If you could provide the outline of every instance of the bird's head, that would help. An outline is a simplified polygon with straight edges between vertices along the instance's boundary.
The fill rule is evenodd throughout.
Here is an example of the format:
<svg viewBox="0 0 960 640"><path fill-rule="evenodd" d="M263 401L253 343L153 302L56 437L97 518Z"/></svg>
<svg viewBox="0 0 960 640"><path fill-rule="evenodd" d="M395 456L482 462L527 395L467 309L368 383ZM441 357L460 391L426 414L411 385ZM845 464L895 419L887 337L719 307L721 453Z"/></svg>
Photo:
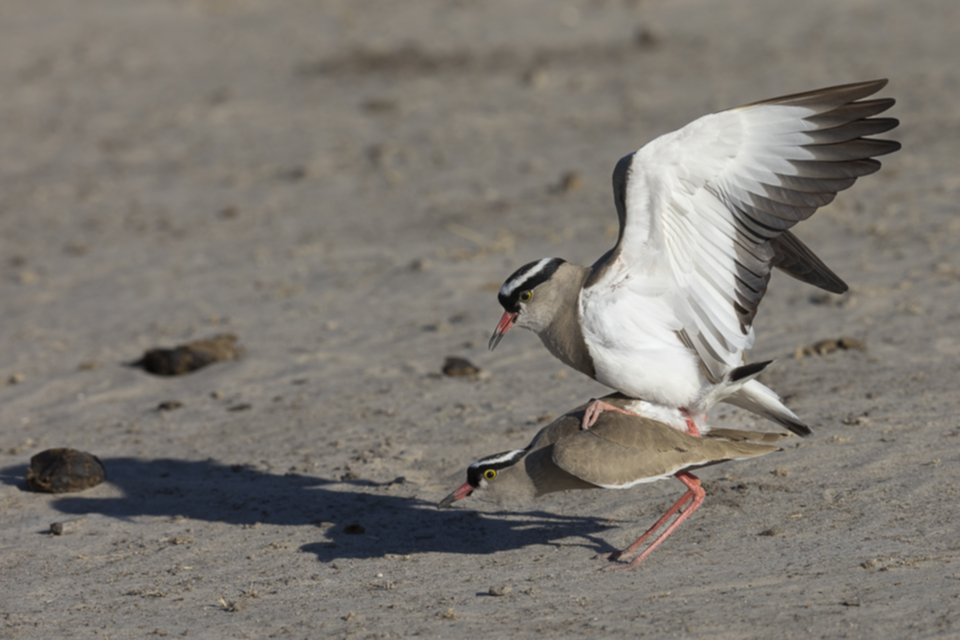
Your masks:
<svg viewBox="0 0 960 640"><path fill-rule="evenodd" d="M488 456L471 464L467 470L467 481L446 497L438 504L438 508L446 508L456 501L468 497L476 491L482 491L488 489L496 482L499 475L502 471L516 464L528 453L528 449L519 449Z"/></svg>
<svg viewBox="0 0 960 640"><path fill-rule="evenodd" d="M559 285L554 276L565 261L559 258L545 258L525 265L512 274L504 283L498 292L498 300L505 310L488 344L490 350L494 350L506 332L514 325L532 330L538 333L550 324L559 307L558 291L554 291Z"/></svg>

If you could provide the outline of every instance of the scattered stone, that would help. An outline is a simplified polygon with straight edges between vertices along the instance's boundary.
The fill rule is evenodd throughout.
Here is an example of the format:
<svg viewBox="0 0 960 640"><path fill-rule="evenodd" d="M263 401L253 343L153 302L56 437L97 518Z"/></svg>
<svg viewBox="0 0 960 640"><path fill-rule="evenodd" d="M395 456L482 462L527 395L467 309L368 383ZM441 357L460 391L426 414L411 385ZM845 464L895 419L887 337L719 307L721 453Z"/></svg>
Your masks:
<svg viewBox="0 0 960 640"><path fill-rule="evenodd" d="M301 165L281 169L277 174L278 179L290 182L297 182L306 178L308 173L306 167Z"/></svg>
<svg viewBox="0 0 960 640"><path fill-rule="evenodd" d="M27 474L27 486L31 491L54 493L77 492L97 485L106 479L105 470L100 460L95 455L68 448L56 448L43 451L33 456Z"/></svg>
<svg viewBox="0 0 960 640"><path fill-rule="evenodd" d="M809 295L809 303L816 305L828 305L833 303L835 299L835 296L829 293L825 292L819 292Z"/></svg>
<svg viewBox="0 0 960 640"><path fill-rule="evenodd" d="M440 322L430 323L422 326L421 329L426 332L437 333L444 333L450 331L450 324L446 321L438 321Z"/></svg>
<svg viewBox="0 0 960 640"><path fill-rule="evenodd" d="M234 405L227 408L228 411L235 412L245 411L251 409L252 405L248 403L239 403L241 404Z"/></svg>
<svg viewBox="0 0 960 640"><path fill-rule="evenodd" d="M77 532L84 524L88 522L88 518L85 517L61 522L55 522L50 524L50 530L51 534L59 536L62 535L66 535Z"/></svg>
<svg viewBox="0 0 960 640"><path fill-rule="evenodd" d="M223 610L227 612L238 612L243 610L246 608L247 604L244 598L242 598L236 601L228 601L221 597L220 597L219 601Z"/></svg>
<svg viewBox="0 0 960 640"><path fill-rule="evenodd" d="M363 526L357 523L356 523L345 526L343 531L347 534L354 535L364 534L366 530Z"/></svg>
<svg viewBox="0 0 960 640"><path fill-rule="evenodd" d="M398 109L398 104L397 100L391 98L375 97L364 100L360 105L362 109L368 113L374 114L378 114L394 112Z"/></svg>
<svg viewBox="0 0 960 640"><path fill-rule="evenodd" d="M25 376L20 373L15 373L10 375L6 383L10 385L15 385L21 383L25 380Z"/></svg>
<svg viewBox="0 0 960 640"><path fill-rule="evenodd" d="M7 453L10 455L17 455L34 447L35 443L34 438L26 438L23 442L7 449Z"/></svg>
<svg viewBox="0 0 960 640"><path fill-rule="evenodd" d="M499 586L493 586L489 588L488 592L490 596L500 597L509 595L512 591L512 587L509 585L503 585Z"/></svg>
<svg viewBox="0 0 960 640"><path fill-rule="evenodd" d="M82 241L72 241L64 244L63 250L65 254L76 257L81 257L87 255L89 252L89 248L87 244Z"/></svg>
<svg viewBox="0 0 960 640"><path fill-rule="evenodd" d="M654 48L660 44L661 38L658 33L648 27L638 27L634 33L634 43L638 48L649 49Z"/></svg>
<svg viewBox="0 0 960 640"><path fill-rule="evenodd" d="M435 263L428 259L418 258L411 261L408 266L409 270L419 273L430 271L435 267Z"/></svg>
<svg viewBox="0 0 960 640"><path fill-rule="evenodd" d="M568 171L562 175L556 189L557 193L567 194L572 193L582 188L583 184L583 181L580 175L574 171Z"/></svg>
<svg viewBox="0 0 960 640"><path fill-rule="evenodd" d="M797 349L794 354L794 358L801 358L806 356L821 355L826 355L841 350L865 349L865 345L863 341L857 339L846 337L842 337L837 339L828 339L822 340L810 345Z"/></svg>
<svg viewBox="0 0 960 640"><path fill-rule="evenodd" d="M521 78L524 85L536 89L540 89L546 86L549 82L549 75L546 69L539 66L535 66L525 71Z"/></svg>
<svg viewBox="0 0 960 640"><path fill-rule="evenodd" d="M157 407L157 411L171 411L183 407L183 403L179 401L175 400L168 400L160 403Z"/></svg>
<svg viewBox="0 0 960 640"><path fill-rule="evenodd" d="M481 370L469 361L463 358L455 357L446 357L442 370L444 375L453 377L460 376L469 376L478 374Z"/></svg>
<svg viewBox="0 0 960 640"><path fill-rule="evenodd" d="M153 349L146 352L141 359L132 365L144 368L147 372L162 376L184 375L213 363L239 359L244 353L244 349L237 341L237 336L230 334L223 334L209 339L197 341L178 346L172 349Z"/></svg>
<svg viewBox="0 0 960 640"><path fill-rule="evenodd" d="M764 531L759 534L760 536L773 537L781 535L784 533L784 529L780 527L774 526Z"/></svg>

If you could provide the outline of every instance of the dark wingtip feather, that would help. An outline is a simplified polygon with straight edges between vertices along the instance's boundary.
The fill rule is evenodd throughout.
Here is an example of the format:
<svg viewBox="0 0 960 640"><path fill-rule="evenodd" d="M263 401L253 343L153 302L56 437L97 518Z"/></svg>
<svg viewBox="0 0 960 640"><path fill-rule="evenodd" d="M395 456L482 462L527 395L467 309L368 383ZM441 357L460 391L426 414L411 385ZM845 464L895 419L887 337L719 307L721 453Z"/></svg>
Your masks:
<svg viewBox="0 0 960 640"><path fill-rule="evenodd" d="M888 80L884 79L838 85L820 89L797 93L766 100L750 103L740 108L762 105L778 105L805 106L823 105L825 111L833 107L852 102L876 93L887 84Z"/></svg>
<svg viewBox="0 0 960 640"><path fill-rule="evenodd" d="M848 290L848 285L802 242L792 232L788 231L769 241L774 251L772 265L793 278L835 294L842 294Z"/></svg>

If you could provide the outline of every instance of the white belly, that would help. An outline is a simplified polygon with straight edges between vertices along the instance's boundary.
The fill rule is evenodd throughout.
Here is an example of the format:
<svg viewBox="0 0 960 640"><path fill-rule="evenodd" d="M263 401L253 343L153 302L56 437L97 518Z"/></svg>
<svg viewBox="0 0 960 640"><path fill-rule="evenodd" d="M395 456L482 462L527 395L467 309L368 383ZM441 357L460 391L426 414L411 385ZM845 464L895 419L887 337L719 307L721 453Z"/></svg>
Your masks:
<svg viewBox="0 0 960 640"><path fill-rule="evenodd" d="M581 311L584 334L593 363L598 381L630 397L673 407L691 408L700 397L708 383L700 368L696 354L682 343L676 333L680 328L670 315L670 309L666 304L653 302L648 314L638 315L635 306L608 297L599 304L583 305Z"/></svg>

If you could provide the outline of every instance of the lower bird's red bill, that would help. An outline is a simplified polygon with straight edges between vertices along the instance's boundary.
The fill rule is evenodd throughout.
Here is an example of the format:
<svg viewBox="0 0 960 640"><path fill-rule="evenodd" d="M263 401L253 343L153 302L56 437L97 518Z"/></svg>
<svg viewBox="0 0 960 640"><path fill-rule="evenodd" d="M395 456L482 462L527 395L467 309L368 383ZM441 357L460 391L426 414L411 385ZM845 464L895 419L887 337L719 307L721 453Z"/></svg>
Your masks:
<svg viewBox="0 0 960 640"><path fill-rule="evenodd" d="M494 350L499 343L505 333L512 327L516 320L518 314L507 311L505 311L500 320L488 344L489 350Z"/></svg>
<svg viewBox="0 0 960 640"><path fill-rule="evenodd" d="M438 508L445 508L454 502L470 495L475 488L468 483L465 483L445 498L438 504Z"/></svg>

